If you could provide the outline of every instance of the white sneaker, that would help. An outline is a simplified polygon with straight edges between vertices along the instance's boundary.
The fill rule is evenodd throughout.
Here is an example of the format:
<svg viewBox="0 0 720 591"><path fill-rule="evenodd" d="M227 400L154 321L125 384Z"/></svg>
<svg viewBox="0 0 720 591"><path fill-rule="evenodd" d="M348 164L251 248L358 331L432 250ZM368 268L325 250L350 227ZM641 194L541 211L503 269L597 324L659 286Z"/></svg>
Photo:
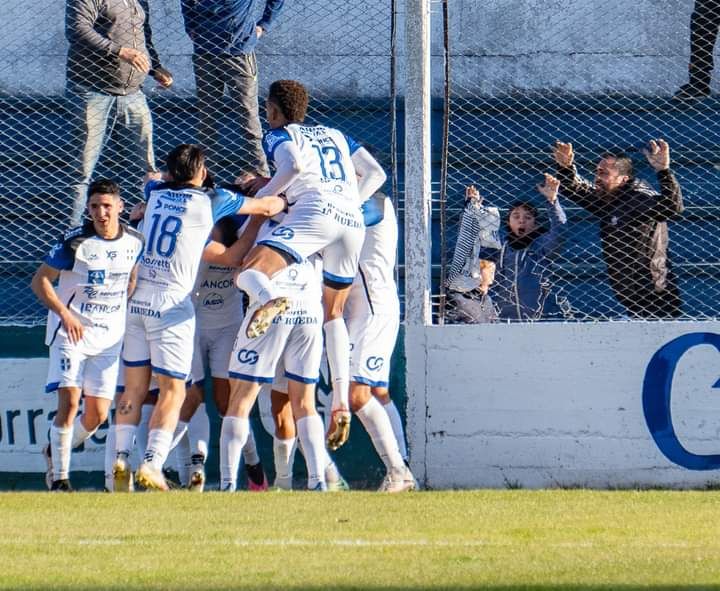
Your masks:
<svg viewBox="0 0 720 591"><path fill-rule="evenodd" d="M327 435L326 442L327 446L330 450L334 451L346 443L349 437L351 419L351 415L349 411L343 408L339 408L332 411L330 430Z"/></svg>
<svg viewBox="0 0 720 591"><path fill-rule="evenodd" d="M114 463L112 468L113 478L113 492L133 492L133 477L131 468L127 456L124 454L119 454Z"/></svg>
<svg viewBox="0 0 720 591"><path fill-rule="evenodd" d="M415 480L411 472L405 467L402 471L395 471L387 474L378 490L379 492L396 493L412 491L416 489Z"/></svg>
<svg viewBox="0 0 720 591"><path fill-rule="evenodd" d="M292 490L293 479L291 475L287 477L276 477L273 486L274 489L290 491Z"/></svg>
<svg viewBox="0 0 720 591"><path fill-rule="evenodd" d="M169 486L161 470L157 470L150 463L143 462L135 473L135 481L148 490L152 490L169 491Z"/></svg>
<svg viewBox="0 0 720 591"><path fill-rule="evenodd" d="M201 465L196 465L191 468L191 471L188 482L188 490L195 492L203 492L206 480L206 477L204 467Z"/></svg>
<svg viewBox="0 0 720 591"><path fill-rule="evenodd" d="M290 300L286 297L279 297L271 300L256 310L246 329L246 336L249 338L256 338L265 334L275 318L287 310L290 305Z"/></svg>

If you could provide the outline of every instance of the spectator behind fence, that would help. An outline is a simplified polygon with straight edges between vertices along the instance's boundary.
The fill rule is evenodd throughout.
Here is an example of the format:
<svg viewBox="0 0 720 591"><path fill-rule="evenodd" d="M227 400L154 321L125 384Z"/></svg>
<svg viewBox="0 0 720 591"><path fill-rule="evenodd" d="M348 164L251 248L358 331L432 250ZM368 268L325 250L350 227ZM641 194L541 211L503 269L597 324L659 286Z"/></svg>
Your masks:
<svg viewBox="0 0 720 591"><path fill-rule="evenodd" d="M674 100L687 101L705 98L710 95L710 85L714 64L714 58L713 54L720 25L720 0L696 0L690 23L690 56L688 68L689 74L689 81L679 89L674 96Z"/></svg>
<svg viewBox="0 0 720 591"><path fill-rule="evenodd" d="M603 256L607 269L609 281L616 298L626 309L631 317L648 319L675 318L681 315L681 300L668 256L669 236L667 222L684 210L680 186L670 168L669 146L664 140L650 141L643 151L649 163L656 173L662 191L658 193L645 183L635 178L631 159L623 153L605 153L597 165L594 185L580 178L574 164L573 144L556 142L554 153L563 194L591 213L599 222Z"/></svg>
<svg viewBox="0 0 720 591"><path fill-rule="evenodd" d="M531 321L543 319L570 317L570 308L566 299L561 295L553 280L553 265L562 252L567 219L558 199L560 181L546 173L544 183L536 188L547 199L550 230L538 225L538 210L529 202L516 202L510 208L506 222L507 235L494 259L496 265L495 280L489 291L499 319Z"/></svg>
<svg viewBox="0 0 720 591"><path fill-rule="evenodd" d="M223 106L223 99L226 87L230 98L233 126L238 125L244 144L234 147L234 157L240 156L240 161L232 164L244 169L251 170L262 176L269 176L269 170L261 144L262 134L259 116L258 95L258 75L255 48L260 37L268 32L283 6L285 0L266 0L262 18L256 24L253 14L253 0L182 0L182 9L186 31L194 44L193 62L199 114L198 142L208 148L210 161L218 159L218 128Z"/></svg>
<svg viewBox="0 0 720 591"><path fill-rule="evenodd" d="M66 0L66 35L69 45L67 60L67 90L77 109L77 128L82 137L82 151L78 155L71 221L72 226L79 225L84 211L87 188L108 134L109 116L113 117L110 132L118 120L131 130L135 137L139 163L147 173L156 171L153 147L151 114L141 87L152 65L154 78L164 87L172 85L172 74L162 67L152 43L147 0Z"/></svg>
<svg viewBox="0 0 720 591"><path fill-rule="evenodd" d="M446 320L450 323L473 323L488 322L495 319L495 313L488 294L488 289L493 280L495 265L488 259L493 258L500 246L498 235L500 220L498 209L494 207L484 207L478 189L471 185L466 188L465 195L466 200L452 262L446 282L450 303Z"/></svg>

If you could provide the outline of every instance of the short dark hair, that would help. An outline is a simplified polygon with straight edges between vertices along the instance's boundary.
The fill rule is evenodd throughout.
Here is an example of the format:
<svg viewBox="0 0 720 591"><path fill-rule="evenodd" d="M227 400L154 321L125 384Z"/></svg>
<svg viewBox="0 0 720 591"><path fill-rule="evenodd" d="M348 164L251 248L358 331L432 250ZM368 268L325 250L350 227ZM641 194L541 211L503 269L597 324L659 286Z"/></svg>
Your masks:
<svg viewBox="0 0 720 591"><path fill-rule="evenodd" d="M624 176L628 176L630 179L634 179L634 169L632 160L626 153L621 151L610 150L605 152L601 155L601 159L611 159L615 160L615 166L619 173Z"/></svg>
<svg viewBox="0 0 720 591"><path fill-rule="evenodd" d="M309 100L307 89L300 82L293 80L276 80L270 86L268 96L268 100L277 106L285 117L291 122L296 122L300 123L304 121L307 111Z"/></svg>
<svg viewBox="0 0 720 591"><path fill-rule="evenodd" d="M205 153L201 146L193 144L180 144L169 153L166 160L166 164L168 171L174 182L182 183L190 180L195 177L205 163Z"/></svg>
<svg viewBox="0 0 720 591"><path fill-rule="evenodd" d="M108 179L98 179L90 184L87 191L87 199L89 200L92 195L97 194L110 194L120 198L120 186L114 180Z"/></svg>
<svg viewBox="0 0 720 591"><path fill-rule="evenodd" d="M522 208L532 215L537 221L539 213L536 207L531 203L527 201L516 201L509 206L507 217L509 222L510 215L515 209Z"/></svg>

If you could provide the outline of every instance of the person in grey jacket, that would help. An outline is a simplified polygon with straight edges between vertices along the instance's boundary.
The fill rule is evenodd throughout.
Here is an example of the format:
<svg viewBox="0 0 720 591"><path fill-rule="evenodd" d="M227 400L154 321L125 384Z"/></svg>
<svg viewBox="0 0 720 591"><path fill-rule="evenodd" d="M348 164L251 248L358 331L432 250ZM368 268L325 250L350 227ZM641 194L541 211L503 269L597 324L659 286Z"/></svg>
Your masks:
<svg viewBox="0 0 720 591"><path fill-rule="evenodd" d="M553 283L552 268L555 261L562 253L567 219L558 199L560 181L546 173L544 184L537 187L539 192L547 199L550 230L538 226L538 212L532 204L520 201L511 206L507 221L508 234L494 260L496 266L495 279L490 292L499 319L520 320L529 321L553 318L567 318L570 314L569 305Z"/></svg>
<svg viewBox="0 0 720 591"><path fill-rule="evenodd" d="M266 0L263 14L260 20L256 22L253 15L254 0L181 0L185 29L193 44L193 61L199 117L198 142L207 148L210 161L217 165L219 154L218 131L219 121L223 112L223 100L226 88L229 96L233 126L237 125L244 145L232 146L233 169L242 169L263 176L269 176L269 170L261 144L262 134L259 116L258 93L258 72L255 49L260 38L270 30L284 4L284 0Z"/></svg>
<svg viewBox="0 0 720 591"><path fill-rule="evenodd" d="M152 135L152 121L149 108L141 87L149 71L161 86L168 87L172 84L172 74L162 67L152 42L147 0L66 0L66 37L69 43L67 59L67 92L77 108L77 128L81 136L82 150L78 155L75 172L77 183L74 187L74 199L70 221L72 226L79 224L84 210L87 188L104 145L106 136L118 120L124 123L135 137L139 160L145 172L156 172Z"/></svg>

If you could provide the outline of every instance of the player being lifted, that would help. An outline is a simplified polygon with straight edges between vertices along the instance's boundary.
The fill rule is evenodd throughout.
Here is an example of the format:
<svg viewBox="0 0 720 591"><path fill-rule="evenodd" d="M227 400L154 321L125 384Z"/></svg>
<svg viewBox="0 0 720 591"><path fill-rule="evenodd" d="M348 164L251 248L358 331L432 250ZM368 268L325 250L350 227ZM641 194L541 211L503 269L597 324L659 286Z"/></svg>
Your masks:
<svg viewBox="0 0 720 591"><path fill-rule="evenodd" d="M247 337L263 335L275 316L287 308L288 300L275 292L270 278L292 262L300 262L317 253L322 255L324 286L324 327L328 360L333 378L333 415L327 444L334 450L347 440L350 424L348 395L349 383L349 337L343 318L343 308L356 272L364 235L364 225L360 205L384 183L386 176L381 167L365 149L339 131L328 127L303 125L308 105L308 93L301 83L290 80L279 80L271 84L266 104L267 119L271 129L265 135L263 143L268 161L275 167L275 173L269 182L257 192L258 196L285 193L291 207L284 221L254 247L245 259L243 272L238 276L237 285L249 295L251 304L260 304L247 327Z"/></svg>
<svg viewBox="0 0 720 591"><path fill-rule="evenodd" d="M119 216L123 208L119 185L109 180L99 180L89 185L87 206L92 221L69 231L61 241L54 246L34 275L31 286L35 294L49 310L46 343L50 347L47 392L58 391L57 413L50 429L50 445L45 450L48 467L48 487L55 491L72 491L69 480L71 451L89 438L106 419L115 393L119 367L119 357L124 335L128 295L134 290L137 273L137 261L143 250L143 238L140 233L120 223ZM77 416L81 395L85 396L82 416ZM57 289L52 283L58 279Z"/></svg>
<svg viewBox="0 0 720 591"><path fill-rule="evenodd" d="M378 454L386 467L387 473L380 490L387 492L398 492L413 490L416 486L414 477L405 464L406 456L403 429L397 409L388 393L390 362L399 329L400 307L394 273L398 234L397 221L392 202L380 192L371 198L371 207L382 212L374 217L380 222L368 226L360 258L358 274L352 286L345 310L345 317L351 342L350 383L350 407L366 429Z"/></svg>
<svg viewBox="0 0 720 591"><path fill-rule="evenodd" d="M170 448L185 394L185 381L190 373L195 329L195 314L191 296L201 258L220 265L237 266L248 247L241 239L229 249L216 242L207 243L213 225L219 218L236 213L271 216L284 210L285 200L274 196L247 200L239 193L223 189L207 190L203 188L208 175L202 149L197 145L182 144L171 151L167 159L168 182L152 180L145 185L146 207L142 228L146 243L138 274L138 287L130 303L123 354L125 369L125 390L117 404L116 448L117 454L114 466L115 491L129 491L131 474L128 459L140 417L140 406L148 390L151 372L157 375L159 388L158 401L152 414L144 459L136 473L136 481L147 488L166 490L167 485L162 474L162 467Z"/></svg>

